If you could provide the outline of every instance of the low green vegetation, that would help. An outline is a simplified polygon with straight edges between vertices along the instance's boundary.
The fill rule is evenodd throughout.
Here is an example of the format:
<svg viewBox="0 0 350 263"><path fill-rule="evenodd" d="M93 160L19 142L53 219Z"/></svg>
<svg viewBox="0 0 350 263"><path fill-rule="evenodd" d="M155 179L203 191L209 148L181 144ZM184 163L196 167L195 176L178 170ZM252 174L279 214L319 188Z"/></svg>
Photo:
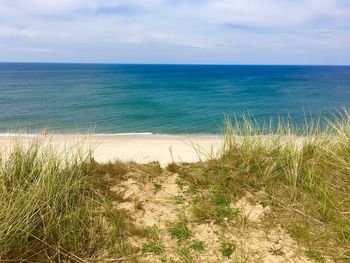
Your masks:
<svg viewBox="0 0 350 263"><path fill-rule="evenodd" d="M149 242L144 244L142 250L145 253L153 253L157 255L160 255L164 250L164 249L160 243L155 241L151 241Z"/></svg>
<svg viewBox="0 0 350 263"><path fill-rule="evenodd" d="M162 188L163 187L159 184L156 184L155 182L154 187L156 193L159 192Z"/></svg>
<svg viewBox="0 0 350 263"><path fill-rule="evenodd" d="M224 257L230 257L235 251L237 247L236 242L232 241L223 241L221 244L221 252Z"/></svg>
<svg viewBox="0 0 350 263"><path fill-rule="evenodd" d="M180 220L180 221L175 224L176 225L171 226L169 230L172 237L174 238L178 241L182 241L187 240L190 236L190 231L185 220Z"/></svg>
<svg viewBox="0 0 350 263"><path fill-rule="evenodd" d="M174 196L173 199L174 204L178 204L176 205L180 204L183 204L184 200L183 201L183 196L179 195L178 196Z"/></svg>
<svg viewBox="0 0 350 263"><path fill-rule="evenodd" d="M178 254L183 258L187 259L187 260L191 259L191 252L189 248L185 247L180 247L178 250Z"/></svg>
<svg viewBox="0 0 350 263"><path fill-rule="evenodd" d="M203 241L197 240L193 240L191 246L192 249L197 252L200 252L205 250L205 245Z"/></svg>

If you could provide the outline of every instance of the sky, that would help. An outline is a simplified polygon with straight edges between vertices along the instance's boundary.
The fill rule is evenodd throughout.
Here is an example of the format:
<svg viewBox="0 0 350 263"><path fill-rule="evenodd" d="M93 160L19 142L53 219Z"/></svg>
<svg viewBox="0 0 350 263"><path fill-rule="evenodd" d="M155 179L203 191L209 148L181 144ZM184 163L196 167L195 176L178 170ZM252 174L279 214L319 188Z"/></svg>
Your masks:
<svg viewBox="0 0 350 263"><path fill-rule="evenodd" d="M350 0L51 0L0 0L0 61L7 62L69 62L92 63L151 63L212 64L297 64L350 65Z"/></svg>

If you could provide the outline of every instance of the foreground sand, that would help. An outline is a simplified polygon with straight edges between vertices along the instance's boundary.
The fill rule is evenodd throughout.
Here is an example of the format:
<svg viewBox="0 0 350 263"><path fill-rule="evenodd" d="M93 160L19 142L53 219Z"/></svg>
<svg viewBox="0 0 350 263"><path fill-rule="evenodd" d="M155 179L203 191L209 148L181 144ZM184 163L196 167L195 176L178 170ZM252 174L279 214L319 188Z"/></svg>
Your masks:
<svg viewBox="0 0 350 263"><path fill-rule="evenodd" d="M169 135L112 135L108 136L94 135L84 136L86 135L49 135L50 141L59 148L66 147L74 147L81 143L90 145L95 148L94 155L95 160L99 162L105 162L112 161L117 159L125 161L134 161L140 163L147 163L153 161L158 161L162 166L166 166L169 162L195 162L200 160L204 160L209 156L215 155L218 151L222 143L222 136L199 136L181 135L177 136ZM15 137L11 136L0 137L0 145L9 146L14 142ZM24 141L32 138L31 137L23 136Z"/></svg>
<svg viewBox="0 0 350 263"><path fill-rule="evenodd" d="M112 202L116 209L124 209L131 214L135 225L144 229L153 230L153 237L133 237L129 239L130 245L143 248L143 252L136 257L141 262L204 262L208 263L221 262L225 263L236 262L249 263L247 262L264 263L298 262L302 263L313 262L304 256L305 248L298 245L296 241L292 239L288 232L279 225L273 225L267 226L268 217L272 210L270 206L262 204L267 195L261 191L252 193L247 192L235 202L229 204L229 208L239 212L234 219L227 219L222 223L218 223L211 219L198 219L193 212L196 200L200 199L202 203L208 202L205 198L205 189L194 191L185 179L178 174L164 169L159 171L156 164L141 165L137 164L123 164L128 172L114 181L113 175L106 176L99 178L100 182L106 180L110 186L110 191L120 197L119 201ZM223 244L233 242L234 250L225 256L222 249ZM203 249L195 250L192 245L194 241L203 242ZM187 226L179 232L172 233L171 229L178 229L179 223ZM153 250L156 244L163 251L158 254Z"/></svg>

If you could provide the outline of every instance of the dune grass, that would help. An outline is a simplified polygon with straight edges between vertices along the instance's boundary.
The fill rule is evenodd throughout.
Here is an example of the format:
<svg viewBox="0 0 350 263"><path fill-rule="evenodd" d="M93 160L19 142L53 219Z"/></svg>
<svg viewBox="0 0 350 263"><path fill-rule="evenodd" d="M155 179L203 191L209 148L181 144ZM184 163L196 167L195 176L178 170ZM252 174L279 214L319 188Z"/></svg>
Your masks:
<svg viewBox="0 0 350 263"><path fill-rule="evenodd" d="M66 259L66 260L83 261L80 257L89 257L97 251L99 246L97 238L99 221L93 214L95 204L98 200L83 181L84 172L79 164L89 157L89 155L81 155L78 150L74 152L67 152L60 155L51 147L43 145L39 137L25 144L18 139L11 149L3 149L0 165L0 259L28 261Z"/></svg>
<svg viewBox="0 0 350 263"><path fill-rule="evenodd" d="M124 256L127 234L135 230L126 212L115 209L109 203L119 197L111 196L106 185L102 186L103 179L97 177L107 172L117 177L125 173L122 166L117 164L111 165L100 165L94 162L91 156L92 151L79 146L74 149L65 149L58 151L47 139L39 136L38 138L26 140L16 138L11 148L3 148L0 163L0 261L31 262L54 262L58 261L81 262L87 262L100 257L102 253L105 257L110 254Z"/></svg>
<svg viewBox="0 0 350 263"><path fill-rule="evenodd" d="M341 262L350 260L350 114L346 113L321 127L317 121L298 131L291 124L282 122L273 129L260 128L250 118L244 118L233 125L227 120L223 149L220 155L207 161L193 164L171 164L168 168L171 172L179 174L179 185L187 184L192 206L192 213L198 221L211 221L223 227L231 220L243 225L245 221L238 209L230 206L248 192L259 197L259 202L272 209L264 218L265 229L279 225L305 248L306 257L321 262L327 259ZM70 150L60 153L49 144L43 144L39 137L25 144L19 140L9 149L2 149L0 164L0 261L60 261L87 262L110 257L117 258L130 257L134 259L141 253L166 254L161 243L152 239L145 241L140 248L133 248L128 242L128 236L148 236L147 231L134 226L132 216L126 211L113 208L112 202L125 201L109 188L118 183L127 175L129 167L121 162L98 164L91 158L92 151ZM134 165L142 180L151 180L162 173L161 167L154 165ZM188 238L190 232L185 225L177 224L168 230L175 239L182 240ZM222 254L229 257L236 249L233 242L222 245ZM204 250L205 246L198 242L195 249Z"/></svg>
<svg viewBox="0 0 350 263"><path fill-rule="evenodd" d="M194 216L203 220L214 220L218 223L234 217L230 217L232 210L229 204L234 203L248 192L257 194L263 204L272 208L272 212L264 219L266 227L280 225L296 240L307 249L306 254L310 258L319 262L328 259L340 261L350 260L350 115L346 112L339 117L320 128L319 123L311 123L309 127L298 130L287 124L280 124L274 129L260 129L250 118L243 118L234 125L228 121L226 125L224 148L219 157L200 164L186 166L178 171L191 185L192 189L200 189L204 191L193 207Z"/></svg>

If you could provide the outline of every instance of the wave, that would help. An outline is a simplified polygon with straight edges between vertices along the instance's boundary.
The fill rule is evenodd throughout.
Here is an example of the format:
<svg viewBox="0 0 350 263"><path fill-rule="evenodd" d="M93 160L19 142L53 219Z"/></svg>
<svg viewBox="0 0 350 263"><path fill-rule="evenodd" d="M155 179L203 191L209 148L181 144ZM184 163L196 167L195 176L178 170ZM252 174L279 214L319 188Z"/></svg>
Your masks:
<svg viewBox="0 0 350 263"><path fill-rule="evenodd" d="M39 135L42 135L42 133L38 134L40 133L37 134L33 133L34 134L22 133L0 133L0 137L15 137L19 136L28 137L35 137Z"/></svg>

